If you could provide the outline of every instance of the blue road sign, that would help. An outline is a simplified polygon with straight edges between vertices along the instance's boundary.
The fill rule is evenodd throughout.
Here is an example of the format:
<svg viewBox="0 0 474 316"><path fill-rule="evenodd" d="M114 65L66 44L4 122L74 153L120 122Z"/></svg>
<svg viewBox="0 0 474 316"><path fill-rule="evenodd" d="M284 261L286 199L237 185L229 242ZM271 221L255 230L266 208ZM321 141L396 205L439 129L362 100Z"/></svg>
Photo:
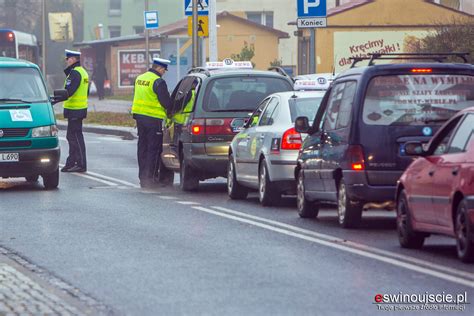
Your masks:
<svg viewBox="0 0 474 316"><path fill-rule="evenodd" d="M326 17L327 13L327 7L326 0L297 0L297 4L298 18L313 17Z"/></svg>
<svg viewBox="0 0 474 316"><path fill-rule="evenodd" d="M159 27L158 15L158 11L144 11L144 23L145 29L155 29Z"/></svg>
<svg viewBox="0 0 474 316"><path fill-rule="evenodd" d="M209 15L209 7L208 0L197 0L198 15ZM185 11L185 15L188 16L192 16L192 0L185 0L184 3Z"/></svg>

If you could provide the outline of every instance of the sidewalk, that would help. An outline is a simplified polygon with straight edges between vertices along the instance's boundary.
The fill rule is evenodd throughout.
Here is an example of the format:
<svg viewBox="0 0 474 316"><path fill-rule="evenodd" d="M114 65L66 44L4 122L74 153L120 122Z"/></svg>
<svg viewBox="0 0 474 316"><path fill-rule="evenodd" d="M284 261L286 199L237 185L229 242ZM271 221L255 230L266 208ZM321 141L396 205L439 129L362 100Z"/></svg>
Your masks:
<svg viewBox="0 0 474 316"><path fill-rule="evenodd" d="M88 98L88 111L93 112L104 112L125 113L129 113L132 105L132 101L128 101L108 99L99 100L97 97L93 96ZM63 109L63 103L61 102L54 105L54 109L55 113L62 113Z"/></svg>
<svg viewBox="0 0 474 316"><path fill-rule="evenodd" d="M128 101L107 99L100 100L96 97L89 97L88 102L88 112L102 112L125 113L130 113L132 101ZM83 131L86 132L109 135L121 136L127 139L137 139L137 129L132 127L110 126L91 124L83 124ZM61 102L54 105L54 111L57 115L63 113L63 103ZM58 120L57 125L59 129L64 130L67 128L67 121L63 120Z"/></svg>

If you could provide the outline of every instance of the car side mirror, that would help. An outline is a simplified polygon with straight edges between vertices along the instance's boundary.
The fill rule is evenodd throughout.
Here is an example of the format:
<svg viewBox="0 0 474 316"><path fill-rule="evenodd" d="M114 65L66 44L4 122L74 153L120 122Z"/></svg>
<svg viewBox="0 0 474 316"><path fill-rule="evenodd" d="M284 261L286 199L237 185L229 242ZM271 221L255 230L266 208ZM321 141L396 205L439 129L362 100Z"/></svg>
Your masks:
<svg viewBox="0 0 474 316"><path fill-rule="evenodd" d="M295 130L300 133L307 133L310 131L311 127L310 127L308 118L305 116L299 116L301 117L297 117L295 121Z"/></svg>
<svg viewBox="0 0 474 316"><path fill-rule="evenodd" d="M424 156L426 153L421 142L417 142L413 141L414 142L406 142L404 146L405 154L409 156Z"/></svg>
<svg viewBox="0 0 474 316"><path fill-rule="evenodd" d="M68 91L64 89L57 89L59 90L54 90L54 94L52 98L51 96L51 102L53 105L59 102L67 100L69 96L68 93Z"/></svg>

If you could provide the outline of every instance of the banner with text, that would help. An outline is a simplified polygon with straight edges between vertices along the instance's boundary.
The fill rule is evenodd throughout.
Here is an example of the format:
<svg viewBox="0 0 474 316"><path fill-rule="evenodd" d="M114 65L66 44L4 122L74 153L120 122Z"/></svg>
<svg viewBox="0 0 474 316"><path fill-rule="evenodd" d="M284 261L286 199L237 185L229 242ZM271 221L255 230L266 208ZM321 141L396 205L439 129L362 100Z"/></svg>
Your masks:
<svg viewBox="0 0 474 316"><path fill-rule="evenodd" d="M118 85L120 88L129 87L133 87L134 85L135 78L139 75L143 73L147 70L147 66L145 62L146 56L145 50L122 50L118 52L118 68L119 80ZM150 50L149 58L151 65L153 58L160 57L160 50Z"/></svg>
<svg viewBox="0 0 474 316"><path fill-rule="evenodd" d="M349 68L352 63L349 57L366 57L370 53L404 53L409 52L410 43L421 40L428 35L430 31L383 31L379 32L334 32L334 47L335 71L338 73ZM390 61L377 61L377 63L390 63Z"/></svg>

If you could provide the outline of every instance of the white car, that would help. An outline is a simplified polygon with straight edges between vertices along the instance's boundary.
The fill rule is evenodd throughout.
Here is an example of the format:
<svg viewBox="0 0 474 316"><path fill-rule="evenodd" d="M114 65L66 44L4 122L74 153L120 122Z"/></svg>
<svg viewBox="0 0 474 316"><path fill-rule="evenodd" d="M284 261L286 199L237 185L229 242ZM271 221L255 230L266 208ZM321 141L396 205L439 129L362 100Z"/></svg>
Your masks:
<svg viewBox="0 0 474 316"><path fill-rule="evenodd" d="M271 205L278 201L282 194L294 194L296 187L294 171L299 150L306 135L302 135L294 130L295 119L300 116L306 116L310 118L314 118L325 92L320 86L307 83L302 86L295 84L295 88L314 89L310 91L295 91L275 93L269 96L262 101L244 126L241 132L234 137L229 149L229 160L227 180L228 193L231 199L245 199L250 189L257 189L259 193L259 199L262 205Z"/></svg>

